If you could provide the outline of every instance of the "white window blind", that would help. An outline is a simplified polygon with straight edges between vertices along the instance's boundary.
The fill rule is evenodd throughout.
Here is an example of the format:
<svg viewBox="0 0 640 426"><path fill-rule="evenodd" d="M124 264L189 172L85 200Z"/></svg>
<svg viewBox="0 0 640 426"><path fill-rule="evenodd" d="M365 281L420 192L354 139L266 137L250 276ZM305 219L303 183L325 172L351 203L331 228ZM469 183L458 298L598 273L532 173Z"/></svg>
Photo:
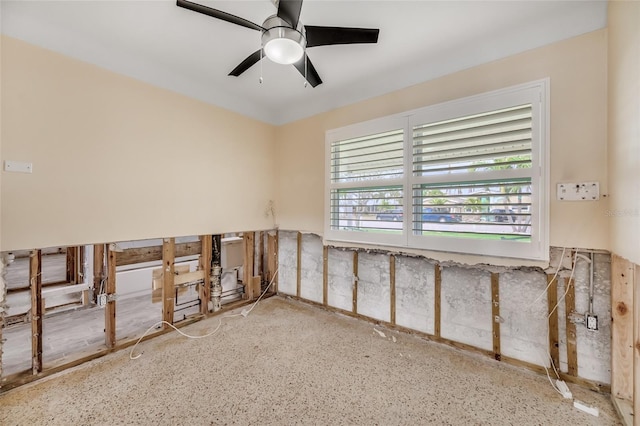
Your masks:
<svg viewBox="0 0 640 426"><path fill-rule="evenodd" d="M430 173L446 173L465 172L483 167L531 167L531 104L439 122L415 126L413 130L413 173L419 175L426 175Z"/></svg>
<svg viewBox="0 0 640 426"><path fill-rule="evenodd" d="M331 231L344 231L360 234L359 240L375 239L372 234L386 234L386 240L402 237L402 212L404 200L404 128L396 128L381 131L353 138L337 139L330 142L330 165L329 170L331 187L329 200L330 227ZM387 212L395 212L399 220L384 220Z"/></svg>
<svg viewBox="0 0 640 426"><path fill-rule="evenodd" d="M429 107L328 132L327 141L328 211L325 228L325 239L355 242L375 243L443 251L536 259L546 259L548 255L547 220L547 167L546 156L548 140L548 84L546 80Z"/></svg>

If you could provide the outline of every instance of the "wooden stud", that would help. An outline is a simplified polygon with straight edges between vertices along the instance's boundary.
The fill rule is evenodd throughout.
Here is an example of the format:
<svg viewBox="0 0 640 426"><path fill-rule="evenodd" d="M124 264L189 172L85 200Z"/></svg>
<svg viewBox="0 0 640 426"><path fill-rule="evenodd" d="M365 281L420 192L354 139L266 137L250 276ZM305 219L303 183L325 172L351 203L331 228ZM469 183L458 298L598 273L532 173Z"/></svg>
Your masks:
<svg viewBox="0 0 640 426"><path fill-rule="evenodd" d="M394 255L390 255L389 259L390 283L390 323L394 325L396 324L396 259Z"/></svg>
<svg viewBox="0 0 640 426"><path fill-rule="evenodd" d="M358 285L358 252L354 250L353 255L353 278L352 311L353 314L357 314L357 307Z"/></svg>
<svg viewBox="0 0 640 426"><path fill-rule="evenodd" d="M276 272L278 269L278 234L276 230L275 236L269 233L267 239L267 280L269 283L274 282L271 286L270 291L277 292L277 276L275 276Z"/></svg>
<svg viewBox="0 0 640 426"><path fill-rule="evenodd" d="M571 313L575 311L575 291L573 279L565 278L565 289L566 293L565 300L566 325L567 343L568 374L572 376L578 376L577 345L577 338L576 325L570 321Z"/></svg>
<svg viewBox="0 0 640 426"><path fill-rule="evenodd" d="M85 282L88 283L90 277L86 277L85 258L86 254L86 250L85 246L78 246L77 248L76 267L75 271L76 281L77 285ZM87 306L90 301L90 294L89 290L82 291L82 302L83 306Z"/></svg>
<svg viewBox="0 0 640 426"><path fill-rule="evenodd" d="M175 238L167 238L163 240L162 260L163 264L163 285L162 289L163 311L163 319L166 323L173 324L175 304L175 286L174 282L175 278ZM169 328L168 324L163 324L164 329Z"/></svg>
<svg viewBox="0 0 640 426"><path fill-rule="evenodd" d="M633 390L634 394L633 403L633 411L635 414L634 420L635 426L640 426L640 265L635 265L634 284L634 327L634 340L633 381Z"/></svg>
<svg viewBox="0 0 640 426"><path fill-rule="evenodd" d="M76 267L75 273L76 277L76 283L81 283L84 281L85 273L85 246L77 246Z"/></svg>
<svg viewBox="0 0 640 426"><path fill-rule="evenodd" d="M76 247L66 247L66 283L76 283L75 271L76 267Z"/></svg>
<svg viewBox="0 0 640 426"><path fill-rule="evenodd" d="M252 280L253 280L255 247L254 246L254 232L244 232L243 235L244 247L243 282L244 290L245 292L243 298L246 300L253 300L254 298Z"/></svg>
<svg viewBox="0 0 640 426"><path fill-rule="evenodd" d="M548 289L547 295L549 319L548 320L548 329L549 347L550 355L554 365L559 369L559 335L558 312L556 306L558 302L557 285L557 280L551 275L547 275Z"/></svg>
<svg viewBox="0 0 640 426"><path fill-rule="evenodd" d="M252 277L251 283L253 295L259 297L262 293L262 287L261 289L262 283L262 277L258 275Z"/></svg>
<svg viewBox="0 0 640 426"><path fill-rule="evenodd" d="M208 305L210 300L210 292L211 288L210 281L212 257L212 249L213 235L200 235L201 249L201 254L199 260L199 269L203 271L204 275L203 279L203 283L200 287L199 292L199 296L201 301L200 310L201 314L206 315L209 311Z"/></svg>
<svg viewBox="0 0 640 426"><path fill-rule="evenodd" d="M93 285L94 303L97 302L97 295L99 294L101 285L103 285L103 280L105 277L105 244L95 244L93 247Z"/></svg>
<svg viewBox="0 0 640 426"><path fill-rule="evenodd" d="M328 246L323 246L323 305L328 307L328 250L329 250Z"/></svg>
<svg viewBox="0 0 640 426"><path fill-rule="evenodd" d="M301 268L302 256L302 233L298 231L297 236L297 260L296 291L296 296L300 298L301 292L301 274L302 266Z"/></svg>
<svg viewBox="0 0 640 426"><path fill-rule="evenodd" d="M441 267L439 264L435 264L434 267L434 317L434 335L439 338L441 335L441 281L442 283L441 274Z"/></svg>
<svg viewBox="0 0 640 426"><path fill-rule="evenodd" d="M116 303L114 299L106 303L105 310L105 343L108 349L116 346ZM117 255L110 244L107 248L107 276L105 288L105 293L109 296L116 294L116 269Z"/></svg>
<svg viewBox="0 0 640 426"><path fill-rule="evenodd" d="M258 249L258 256L259 262L257 274L261 277L261 281L266 281L266 271L264 259L265 257L265 244L264 231L259 231L258 245L257 243Z"/></svg>
<svg viewBox="0 0 640 426"><path fill-rule="evenodd" d="M118 262L117 266L121 266L139 263L163 260L162 259L163 246L151 246L150 247L132 248L124 250L118 254ZM190 256L200 255L202 251L201 242L197 241L198 242L191 242L175 244L175 258Z"/></svg>
<svg viewBox="0 0 640 426"><path fill-rule="evenodd" d="M611 333L611 380L612 396L624 400L633 401L634 393L632 377L634 368L633 357L633 314L635 310L633 305L634 288L634 271L633 264L620 256L613 255L611 269L611 312L612 316Z"/></svg>
<svg viewBox="0 0 640 426"><path fill-rule="evenodd" d="M32 250L30 254L30 271L29 275L30 279L31 295L31 319L32 341L32 374L37 374L41 372L43 368L43 341L42 337L43 329L43 312L44 310L42 296L42 255L41 250Z"/></svg>
<svg viewBox="0 0 640 426"><path fill-rule="evenodd" d="M500 325L500 314L499 283L499 273L491 273L492 316L493 332L493 355L496 360L501 360Z"/></svg>

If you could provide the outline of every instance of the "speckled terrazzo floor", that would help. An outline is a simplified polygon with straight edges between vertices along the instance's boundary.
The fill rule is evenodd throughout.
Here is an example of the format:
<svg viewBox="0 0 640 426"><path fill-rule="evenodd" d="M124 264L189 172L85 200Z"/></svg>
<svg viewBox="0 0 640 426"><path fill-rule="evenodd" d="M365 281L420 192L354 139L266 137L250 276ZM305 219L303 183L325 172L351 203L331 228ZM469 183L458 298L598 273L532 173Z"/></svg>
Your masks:
<svg viewBox="0 0 640 426"><path fill-rule="evenodd" d="M372 324L321 310L299 302L273 297L260 303L249 316L223 319L221 329L213 336L195 340L172 333L142 343L139 347L144 353L138 360L130 360L128 349L99 359L38 382L8 392L0 396L0 425L209 425L213 424L266 425L312 424L415 425L423 424L488 425L598 425L619 424L609 397L569 384L576 398L599 408L601 416L595 417L577 410L551 388L546 377L404 334L379 328L387 337L377 334ZM211 318L180 330L195 335L202 335L215 329L219 319Z"/></svg>

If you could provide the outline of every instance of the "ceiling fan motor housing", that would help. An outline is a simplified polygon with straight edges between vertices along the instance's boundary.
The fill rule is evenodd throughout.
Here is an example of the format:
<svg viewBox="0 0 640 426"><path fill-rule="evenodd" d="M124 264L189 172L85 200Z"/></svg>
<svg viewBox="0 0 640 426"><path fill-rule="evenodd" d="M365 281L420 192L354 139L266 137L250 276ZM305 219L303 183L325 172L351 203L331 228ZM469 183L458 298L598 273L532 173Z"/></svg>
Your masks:
<svg viewBox="0 0 640 426"><path fill-rule="evenodd" d="M291 64L298 61L303 55L306 44L306 40L301 30L292 28L287 22L276 15L273 15L266 19L262 26L266 29L261 35L262 46L267 56L272 60L281 64ZM302 28L300 23L298 27Z"/></svg>

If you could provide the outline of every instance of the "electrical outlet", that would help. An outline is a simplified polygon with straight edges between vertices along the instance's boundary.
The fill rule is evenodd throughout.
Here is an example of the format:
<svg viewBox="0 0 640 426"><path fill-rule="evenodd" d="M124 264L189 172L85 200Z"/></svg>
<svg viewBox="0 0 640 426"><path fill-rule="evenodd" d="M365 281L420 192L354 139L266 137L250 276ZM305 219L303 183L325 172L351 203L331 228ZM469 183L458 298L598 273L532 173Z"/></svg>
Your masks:
<svg viewBox="0 0 640 426"><path fill-rule="evenodd" d="M97 298L97 305L100 307L105 307L107 303L107 294L102 293L104 294L99 294Z"/></svg>
<svg viewBox="0 0 640 426"><path fill-rule="evenodd" d="M598 200L600 196L599 191L599 182L582 182L578 183L557 183L557 199L560 201L589 201Z"/></svg>
<svg viewBox="0 0 640 426"><path fill-rule="evenodd" d="M596 315L591 314L587 313L586 316L586 326L588 330L590 330L594 331L598 330L598 320Z"/></svg>

